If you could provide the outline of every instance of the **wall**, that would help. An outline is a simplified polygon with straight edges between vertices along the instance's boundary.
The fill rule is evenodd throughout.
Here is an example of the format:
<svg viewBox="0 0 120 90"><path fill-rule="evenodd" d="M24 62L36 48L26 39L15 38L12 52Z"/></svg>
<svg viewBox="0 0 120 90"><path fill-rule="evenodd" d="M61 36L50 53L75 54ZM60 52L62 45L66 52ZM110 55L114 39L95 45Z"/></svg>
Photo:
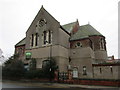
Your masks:
<svg viewBox="0 0 120 90"><path fill-rule="evenodd" d="M104 61L107 60L108 55L107 57L106 43L105 38L104 36L92 36L88 38L92 41L93 46L92 44L93 48L93 49L95 53L95 63L99 63ZM104 45L105 49L102 50L100 47L100 39L103 38L104 40Z"/></svg>
<svg viewBox="0 0 120 90"><path fill-rule="evenodd" d="M81 48L71 49L70 52L70 56L71 60L70 65L71 63L72 67L77 67L78 69L79 74L79 78L93 78L93 74L92 71L93 73L92 68L92 62L94 59L94 54L93 50L89 47L84 47L86 48ZM83 66L86 66L87 75L83 75Z"/></svg>
<svg viewBox="0 0 120 90"><path fill-rule="evenodd" d="M90 46L91 44L91 43L89 39L87 38L85 39L84 39L73 41L70 42L70 48L73 48L71 49L76 48L77 43L80 42L82 45L82 47L92 47Z"/></svg>
<svg viewBox="0 0 120 90"><path fill-rule="evenodd" d="M54 59L55 58L56 61L59 67L60 71L64 71L65 70L66 72L67 68L67 67L69 59L68 60L69 56L69 49L65 49L67 48L60 46L62 45L52 45L51 50L52 50L51 52L52 54L51 55ZM48 59L50 57L50 46L48 46L46 47L37 48L35 49L36 48L32 49L26 50L26 52L31 52L32 54L32 58L36 58L37 60L37 68L41 68L42 66L42 61Z"/></svg>
<svg viewBox="0 0 120 90"><path fill-rule="evenodd" d="M70 35L69 35L64 31L60 28L59 29L59 36L55 36L59 38L59 45L60 45L69 49L70 48L69 39Z"/></svg>
<svg viewBox="0 0 120 90"><path fill-rule="evenodd" d="M26 49L30 49L31 48L30 45L30 37L31 35L36 33L36 31L39 35L40 40L39 38L38 48L42 46L42 35L44 30L49 30L53 31L53 36L52 34L53 38L52 40L54 41L52 43L53 45L58 44L58 40L59 42L57 35L58 37L58 30L60 26L59 22L54 18L43 8L42 7L31 24L26 33ZM44 19L48 22L47 23L45 26L38 28L40 27L36 27L37 24L40 19Z"/></svg>
<svg viewBox="0 0 120 90"><path fill-rule="evenodd" d="M20 56L17 57L19 58L17 59L24 61L25 59L25 55L24 57L25 53L25 45L20 45L22 46L16 46L15 49L15 54Z"/></svg>
<svg viewBox="0 0 120 90"><path fill-rule="evenodd" d="M100 63L107 60L107 51L101 50L97 50L99 51L94 51L95 55L95 63Z"/></svg>
<svg viewBox="0 0 120 90"><path fill-rule="evenodd" d="M118 87L120 87L120 81L118 80L108 80L94 79L75 79L73 80L63 80L65 81L59 80L58 82L62 83L60 82L65 83L74 84L87 85L92 85L103 86L115 86L111 89L113 90L115 89L118 90L117 86ZM105 90L109 89L109 87L108 88L104 88Z"/></svg>
<svg viewBox="0 0 120 90"><path fill-rule="evenodd" d="M94 54L93 50L89 47L83 47L85 48L80 48L70 49L70 54L71 58L94 58Z"/></svg>
<svg viewBox="0 0 120 90"><path fill-rule="evenodd" d="M119 73L119 70L118 70L120 67L120 65L111 64L110 66L110 64L108 65L93 65L94 74L94 78L97 79L120 79L119 75L118 77ZM111 73L111 68L110 68L112 66L112 71ZM101 71L100 73L100 69L101 67Z"/></svg>
<svg viewBox="0 0 120 90"><path fill-rule="evenodd" d="M36 58L37 60L37 66L35 67L40 68L42 68L42 61L43 61L49 58L50 56L50 51L52 52L51 54L53 58L56 58L56 61L60 69L60 71L66 71L67 69L69 54L69 35L64 31L60 28L60 25L58 21L53 17L43 8L40 9L42 10L40 10L30 26L26 33L26 52L30 52L32 53L32 57L30 58ZM43 45L43 41L42 39L43 35L43 31L47 31L45 30L51 30L52 32L52 46L48 45ZM30 35L37 33L39 34L39 37L38 46L34 47L31 47L30 44ZM35 26L39 23L38 22L41 18L45 19L47 22L47 24L41 27L37 27Z"/></svg>

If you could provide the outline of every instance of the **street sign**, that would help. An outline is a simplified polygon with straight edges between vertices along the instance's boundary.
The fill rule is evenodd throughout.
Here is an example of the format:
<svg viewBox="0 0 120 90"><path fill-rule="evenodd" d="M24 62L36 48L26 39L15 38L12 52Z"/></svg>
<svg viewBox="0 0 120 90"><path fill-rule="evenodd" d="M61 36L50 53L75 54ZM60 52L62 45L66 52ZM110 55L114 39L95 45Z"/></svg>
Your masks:
<svg viewBox="0 0 120 90"><path fill-rule="evenodd" d="M25 55L26 55L26 59L30 59L32 54L31 52L26 52Z"/></svg>

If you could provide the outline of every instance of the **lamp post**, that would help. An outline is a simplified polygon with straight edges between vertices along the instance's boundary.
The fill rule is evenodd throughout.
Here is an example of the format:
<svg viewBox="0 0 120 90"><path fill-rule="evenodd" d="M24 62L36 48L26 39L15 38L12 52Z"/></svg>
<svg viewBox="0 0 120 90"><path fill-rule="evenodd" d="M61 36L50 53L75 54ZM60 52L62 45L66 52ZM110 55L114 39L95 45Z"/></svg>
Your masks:
<svg viewBox="0 0 120 90"><path fill-rule="evenodd" d="M50 78L49 78L51 82L51 73L52 69L51 68L51 64L52 52L52 43L50 46L50 53L49 58L50 70L49 68L50 74ZM45 42L49 44L49 42L47 41Z"/></svg>

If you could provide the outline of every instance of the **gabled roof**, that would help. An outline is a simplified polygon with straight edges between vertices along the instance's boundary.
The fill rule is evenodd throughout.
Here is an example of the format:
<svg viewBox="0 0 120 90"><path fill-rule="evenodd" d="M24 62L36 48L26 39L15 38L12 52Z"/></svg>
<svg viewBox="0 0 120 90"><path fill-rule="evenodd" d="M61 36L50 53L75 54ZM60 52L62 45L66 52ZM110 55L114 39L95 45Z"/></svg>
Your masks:
<svg viewBox="0 0 120 90"><path fill-rule="evenodd" d="M70 41L78 40L80 39L89 38L87 37L97 35L100 36L104 36L89 24L86 25L80 26L78 31L70 37ZM70 23L62 26L60 27L64 28L64 32L66 29L67 32L65 33L69 32L68 33L72 32L70 30L73 26L75 23L74 21L73 23ZM25 38L23 39L14 46L17 46L25 45Z"/></svg>
<svg viewBox="0 0 120 90"><path fill-rule="evenodd" d="M18 46L25 45L25 38L22 39L22 40L18 42L15 46Z"/></svg>
<svg viewBox="0 0 120 90"><path fill-rule="evenodd" d="M66 30L66 31L70 33L73 28L73 26L77 23L75 22L71 22L73 23L69 23L61 26Z"/></svg>
<svg viewBox="0 0 120 90"><path fill-rule="evenodd" d="M42 6L33 20L28 29L26 32L28 32L28 30L33 26L31 25L35 25L33 23L37 21L35 20L39 17L41 16L39 16L41 12L47 13L50 17L52 17L55 21L59 23L47 10L43 7L43 4Z"/></svg>
<svg viewBox="0 0 120 90"><path fill-rule="evenodd" d="M86 25L80 26L78 31L73 35L70 37L70 41L77 40L85 38L88 38L90 36L97 35L104 36L94 28L89 24Z"/></svg>

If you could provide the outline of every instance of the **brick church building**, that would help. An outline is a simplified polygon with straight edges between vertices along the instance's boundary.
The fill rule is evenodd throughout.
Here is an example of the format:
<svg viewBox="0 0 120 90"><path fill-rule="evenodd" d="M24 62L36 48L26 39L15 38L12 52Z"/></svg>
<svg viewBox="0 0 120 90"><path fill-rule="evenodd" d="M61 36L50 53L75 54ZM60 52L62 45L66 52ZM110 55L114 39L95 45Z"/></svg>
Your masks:
<svg viewBox="0 0 120 90"><path fill-rule="evenodd" d="M91 25L89 24L84 25L80 25L79 21L77 20L73 22L64 25L60 25L60 22L59 22L49 13L45 10L43 6L42 6L40 10L26 32L26 37L19 42L15 45L15 54L19 54L19 59L23 61L25 65L29 65L31 57L36 59L36 67L37 69L41 69L43 65L43 64L47 63L48 58L50 57L54 58L57 64L59 72L66 72L69 70L73 71L72 72L72 78L92 79L115 79L115 80L119 79L118 74L118 69L120 65L115 63L105 64L105 63L108 59L106 47L106 43L105 36L104 36ZM25 60L28 59L30 60Z"/></svg>

